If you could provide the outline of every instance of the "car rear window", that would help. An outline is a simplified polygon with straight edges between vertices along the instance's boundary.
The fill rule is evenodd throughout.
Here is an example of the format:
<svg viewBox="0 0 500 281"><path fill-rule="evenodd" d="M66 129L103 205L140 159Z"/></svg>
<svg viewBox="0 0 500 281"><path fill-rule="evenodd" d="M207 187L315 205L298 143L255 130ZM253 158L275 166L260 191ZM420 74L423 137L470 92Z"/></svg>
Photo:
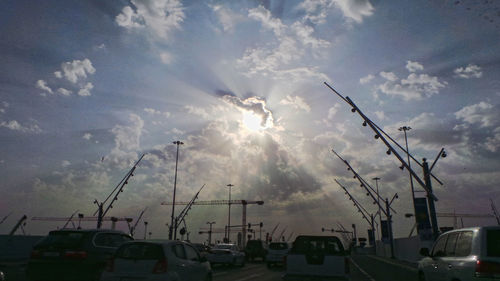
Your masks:
<svg viewBox="0 0 500 281"><path fill-rule="evenodd" d="M486 234L487 238L487 256L494 257L500 257L500 229L495 229L497 230L487 230Z"/></svg>
<svg viewBox="0 0 500 281"><path fill-rule="evenodd" d="M154 260L163 258L164 256L163 250L161 246L156 244L142 243L130 243L126 244L119 248L116 254L116 257L125 259L142 260Z"/></svg>
<svg viewBox="0 0 500 281"><path fill-rule="evenodd" d="M283 250L288 249L288 247L286 243L271 243L269 246L270 249L275 250Z"/></svg>
<svg viewBox="0 0 500 281"><path fill-rule="evenodd" d="M335 237L326 237L320 236L316 237L310 236L301 236L296 239L293 245L291 252L294 254L305 254L313 252L318 253L322 253L328 255L343 255L344 251L343 247L339 239Z"/></svg>
<svg viewBox="0 0 500 281"><path fill-rule="evenodd" d="M76 248L81 246L87 233L82 232L60 231L53 231L38 243L37 247L44 247L67 248Z"/></svg>

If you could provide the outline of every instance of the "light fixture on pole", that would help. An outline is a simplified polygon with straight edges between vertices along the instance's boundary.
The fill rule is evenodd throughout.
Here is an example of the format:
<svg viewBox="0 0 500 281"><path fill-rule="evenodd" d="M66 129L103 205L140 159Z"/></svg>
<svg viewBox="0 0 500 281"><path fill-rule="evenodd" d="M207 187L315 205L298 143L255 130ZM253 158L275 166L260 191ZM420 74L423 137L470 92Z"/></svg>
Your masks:
<svg viewBox="0 0 500 281"><path fill-rule="evenodd" d="M231 242L230 241L230 223L231 205L231 188L235 185L229 184L226 186L229 187L229 193L228 210L228 218L227 231L227 235L226 240L227 238L227 243Z"/></svg>
<svg viewBox="0 0 500 281"><path fill-rule="evenodd" d="M169 230L169 238L170 240L174 239L175 240L176 239L177 227L177 222L174 222L175 204L176 192L177 172L178 165L179 149L179 145L185 144L183 142L179 141L175 141L172 143L177 145L176 161L175 170L174 183L173 200L171 218L171 222Z"/></svg>

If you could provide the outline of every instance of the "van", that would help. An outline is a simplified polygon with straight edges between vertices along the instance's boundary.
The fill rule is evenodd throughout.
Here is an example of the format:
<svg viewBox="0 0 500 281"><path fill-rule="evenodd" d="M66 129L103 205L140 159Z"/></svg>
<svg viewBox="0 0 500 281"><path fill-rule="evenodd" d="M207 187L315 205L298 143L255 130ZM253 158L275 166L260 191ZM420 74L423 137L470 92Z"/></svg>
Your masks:
<svg viewBox="0 0 500 281"><path fill-rule="evenodd" d="M476 280L478 281L499 280L500 276L500 226L490 226L488 227L477 227L465 228L449 231L440 235L433 245L432 250L425 248L420 249L420 254L425 257L419 261L418 268L419 280L436 281L448 281L452 280L461 281Z"/></svg>

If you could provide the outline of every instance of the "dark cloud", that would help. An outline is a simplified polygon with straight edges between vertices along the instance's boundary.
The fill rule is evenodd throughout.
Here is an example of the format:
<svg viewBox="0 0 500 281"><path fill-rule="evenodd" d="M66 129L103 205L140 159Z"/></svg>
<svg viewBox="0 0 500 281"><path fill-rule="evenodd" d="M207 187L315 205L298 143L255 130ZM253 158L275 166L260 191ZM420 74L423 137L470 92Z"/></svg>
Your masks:
<svg viewBox="0 0 500 281"><path fill-rule="evenodd" d="M269 109L266 108L266 102L263 98L255 96L244 99L239 99L241 98L234 96L226 95L221 98L226 102L235 106L241 110L249 111L262 118L261 125L263 127L267 127L268 123L273 124L273 120L272 113Z"/></svg>

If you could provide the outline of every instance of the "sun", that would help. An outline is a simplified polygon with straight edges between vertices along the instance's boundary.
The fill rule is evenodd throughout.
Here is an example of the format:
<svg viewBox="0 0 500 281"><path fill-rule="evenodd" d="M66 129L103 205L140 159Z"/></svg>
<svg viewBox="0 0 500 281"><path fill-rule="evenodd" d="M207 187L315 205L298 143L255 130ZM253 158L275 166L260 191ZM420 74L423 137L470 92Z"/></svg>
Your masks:
<svg viewBox="0 0 500 281"><path fill-rule="evenodd" d="M246 111L248 112L243 112L243 119L242 121L244 125L248 130L253 131L258 131L264 129L264 128L261 123L262 123L262 121L261 117L257 115L252 112Z"/></svg>

